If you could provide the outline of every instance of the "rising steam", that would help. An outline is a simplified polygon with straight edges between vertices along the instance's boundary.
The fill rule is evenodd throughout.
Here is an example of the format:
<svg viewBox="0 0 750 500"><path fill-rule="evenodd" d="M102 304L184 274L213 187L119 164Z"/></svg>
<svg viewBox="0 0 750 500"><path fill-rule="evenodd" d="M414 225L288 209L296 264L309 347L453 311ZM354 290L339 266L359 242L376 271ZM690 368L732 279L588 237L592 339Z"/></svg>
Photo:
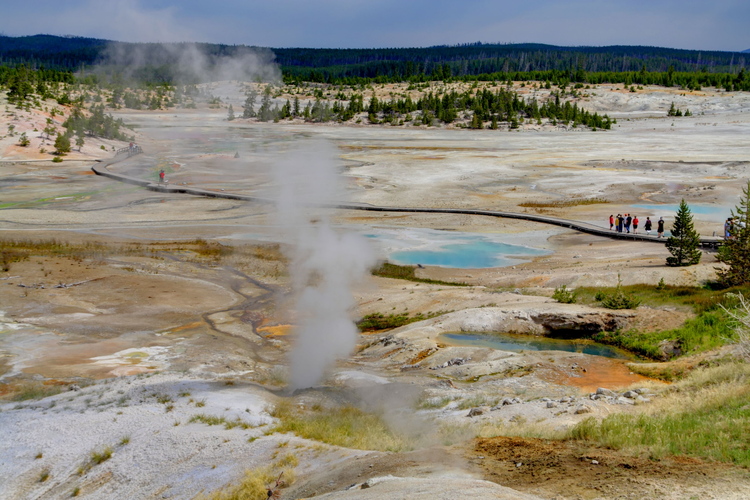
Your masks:
<svg viewBox="0 0 750 500"><path fill-rule="evenodd" d="M182 84L232 80L245 81L259 81L273 83L281 82L281 69L275 61L275 55L270 49L244 46L228 47L220 54L209 53L206 44L188 43L137 44L114 42L109 44L99 68L115 68L126 71L122 76L127 80L145 80L156 76Z"/></svg>
<svg viewBox="0 0 750 500"><path fill-rule="evenodd" d="M351 316L351 310L355 304L351 289L361 281L375 261L374 254L365 238L357 234L341 232L333 228L326 209L320 206L342 200L343 193L336 168L334 151L328 144L314 143L287 154L275 167L275 177L279 186L278 199L278 213L285 240L291 243L291 268L293 305L298 323L295 342L290 357L290 385L292 389L308 388L319 383L336 360L349 355L355 346L358 333Z"/></svg>

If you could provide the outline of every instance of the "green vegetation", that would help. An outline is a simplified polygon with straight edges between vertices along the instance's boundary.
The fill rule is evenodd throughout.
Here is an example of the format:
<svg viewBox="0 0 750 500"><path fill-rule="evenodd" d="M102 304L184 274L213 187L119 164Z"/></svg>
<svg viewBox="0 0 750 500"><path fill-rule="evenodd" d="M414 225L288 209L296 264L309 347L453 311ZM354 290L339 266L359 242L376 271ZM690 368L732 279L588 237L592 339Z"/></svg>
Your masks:
<svg viewBox="0 0 750 500"><path fill-rule="evenodd" d="M367 450L396 451L401 451L409 448L409 444L404 437L394 434L378 416L366 413L354 407L348 406L334 410L321 408L306 410L295 407L288 401L282 401L269 413L280 421L272 432L291 432L301 437L343 447Z"/></svg>
<svg viewBox="0 0 750 500"><path fill-rule="evenodd" d="M575 199L547 202L523 202L518 204L519 207L532 208L556 208L571 207L596 204L605 204L610 202L608 200L601 198L577 198Z"/></svg>
<svg viewBox="0 0 750 500"><path fill-rule="evenodd" d="M683 354L693 354L719 347L736 338L729 316L723 310L715 310L705 312L694 318L688 319L680 328L654 332L625 331L605 332L596 333L591 338L599 342L613 345L652 359L667 359L679 353ZM676 350L673 354L662 350L662 342L670 343Z"/></svg>
<svg viewBox="0 0 750 500"><path fill-rule="evenodd" d="M727 268L720 268L716 270L719 283L726 287L737 286L750 284L750 182L748 180L739 203L732 212L733 222L730 229L730 238L721 245L717 254L717 260L727 265Z"/></svg>
<svg viewBox="0 0 750 500"><path fill-rule="evenodd" d="M93 450L90 453L89 458L83 465L79 466L77 473L82 476L94 467L110 459L114 453L114 449L110 446L105 446L101 448Z"/></svg>
<svg viewBox="0 0 750 500"><path fill-rule="evenodd" d="M372 275L386 278L401 279L415 282L449 286L468 286L468 284L460 282L451 282L419 278L415 276L417 266L403 266L384 262L381 266L372 270Z"/></svg>
<svg viewBox="0 0 750 500"><path fill-rule="evenodd" d="M566 285L562 285L561 287L556 288L553 293L552 298L558 302L563 303L575 303L577 299L576 291L568 290Z"/></svg>
<svg viewBox="0 0 750 500"><path fill-rule="evenodd" d="M750 365L743 363L733 363L720 366L696 370L684 380L673 385L670 389L671 394L659 402L656 410L638 415L628 414L617 414L609 416L600 421L590 418L580 423L570 431L570 438L589 442L601 446L638 453L646 453L655 459L669 455L684 455L736 464L745 467L750 466L750 449L747 445L747 437L750 433Z"/></svg>
<svg viewBox="0 0 750 500"><path fill-rule="evenodd" d="M225 429L230 430L234 428L249 429L254 428L254 426L238 418L234 420L227 420L225 417L202 414L195 414L188 421L188 423L194 423L196 422L205 424L210 426L219 425L223 425Z"/></svg>
<svg viewBox="0 0 750 500"><path fill-rule="evenodd" d="M201 495L196 498L200 500L265 500L271 498L279 498L279 490L287 487L294 483L295 477L294 469L298 462L296 456L289 454L270 465L253 469L246 471L244 476L240 482L221 489L206 497Z"/></svg>
<svg viewBox="0 0 750 500"><path fill-rule="evenodd" d="M703 253L698 249L700 242L700 236L694 228L693 217L687 204L683 198L679 206L671 232L671 236L666 240L666 247L673 256L667 258L666 262L668 266L686 266L698 264Z"/></svg>
<svg viewBox="0 0 750 500"><path fill-rule="evenodd" d="M620 282L616 288L602 288L580 287L576 291L579 302L592 304L601 299L610 300L616 304L627 302L643 303L655 308L663 306L677 307L692 310L696 316L687 320L680 328L653 332L644 332L633 330L620 330L612 332L601 332L592 336L593 340L622 348L647 358L662 360L682 355L693 354L716 348L738 340L738 334L733 330L737 323L732 317L740 304L740 295L750 293L750 287L738 287L722 290L715 290L708 286L704 287L671 286L661 283L655 286L647 285L636 285L624 286ZM668 373L655 377L666 379L679 377L682 373Z"/></svg>
<svg viewBox="0 0 750 500"><path fill-rule="evenodd" d="M59 394L68 388L64 385L47 385L38 381L24 381L12 385L12 389L7 397L8 400L16 402L43 399L47 397Z"/></svg>
<svg viewBox="0 0 750 500"><path fill-rule="evenodd" d="M598 292L595 296L595 300L599 302L604 307L610 309L633 309L639 306L642 301L632 294L623 290L621 279L618 274L618 283L614 290L610 293L602 291Z"/></svg>
<svg viewBox="0 0 750 500"><path fill-rule="evenodd" d="M376 313L365 315L361 320L356 323L359 331L375 331L396 328L411 323L420 321L445 314L450 311L436 311L438 312L418 313L410 316L408 312L402 313L394 313L386 315L380 313Z"/></svg>

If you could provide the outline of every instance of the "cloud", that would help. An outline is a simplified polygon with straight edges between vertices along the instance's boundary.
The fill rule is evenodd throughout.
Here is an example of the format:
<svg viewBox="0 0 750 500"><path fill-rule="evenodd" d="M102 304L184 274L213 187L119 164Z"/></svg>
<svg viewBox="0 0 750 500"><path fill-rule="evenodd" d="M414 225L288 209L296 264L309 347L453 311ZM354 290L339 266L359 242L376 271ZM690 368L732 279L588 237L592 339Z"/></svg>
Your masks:
<svg viewBox="0 0 750 500"><path fill-rule="evenodd" d="M709 2L694 0L632 0L628 2L604 2L600 0L539 0L532 2L501 0L369 0L224 0L209 2L202 0L117 0L104 2L89 0L39 0L25 3L13 2L3 8L0 30L12 35L40 33L71 34L127 41L200 41L273 47L401 47L475 42L538 42L562 45L654 45L683 48L725 50L742 50L750 46L745 23L750 17L750 3L745 0L716 0Z"/></svg>

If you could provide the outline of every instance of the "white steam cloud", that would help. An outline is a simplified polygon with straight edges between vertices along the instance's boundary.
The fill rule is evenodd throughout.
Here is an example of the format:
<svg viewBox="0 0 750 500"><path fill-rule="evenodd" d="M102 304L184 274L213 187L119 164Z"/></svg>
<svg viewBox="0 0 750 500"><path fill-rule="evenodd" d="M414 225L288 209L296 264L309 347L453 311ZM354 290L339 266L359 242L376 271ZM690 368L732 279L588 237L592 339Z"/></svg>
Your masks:
<svg viewBox="0 0 750 500"><path fill-rule="evenodd" d="M309 143L285 156L274 168L278 186L278 216L287 241L291 244L291 263L292 291L297 327L295 343L290 354L290 388L295 389L311 387L320 382L337 359L350 355L356 344L358 332L351 315L355 303L352 293L353 287L362 281L368 270L375 262L375 256L367 240L360 235L335 230L323 205L342 200L343 193L336 167L335 150L325 143Z"/></svg>
<svg viewBox="0 0 750 500"><path fill-rule="evenodd" d="M105 67L113 66L119 70L124 70L126 79L139 79L147 74L153 77L167 72L176 79L177 83L197 83L234 80L245 81L258 81L276 83L281 81L281 69L275 61L275 55L270 49L250 47L227 47L225 53L215 54L209 53L209 45L190 43L145 44L111 43L108 48L101 64Z"/></svg>

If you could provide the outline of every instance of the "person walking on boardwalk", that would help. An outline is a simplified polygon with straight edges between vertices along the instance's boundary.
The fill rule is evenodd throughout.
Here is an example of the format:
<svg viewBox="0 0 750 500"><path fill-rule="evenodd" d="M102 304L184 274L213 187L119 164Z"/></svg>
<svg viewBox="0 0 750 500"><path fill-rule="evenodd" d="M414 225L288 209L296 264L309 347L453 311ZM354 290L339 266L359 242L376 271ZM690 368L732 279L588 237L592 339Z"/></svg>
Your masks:
<svg viewBox="0 0 750 500"><path fill-rule="evenodd" d="M610 230L613 230L614 228L614 216L610 214L609 219Z"/></svg>
<svg viewBox="0 0 750 500"><path fill-rule="evenodd" d="M624 222L625 229L627 233L630 233L630 228L632 220L630 214L625 214L625 224Z"/></svg>
<svg viewBox="0 0 750 500"><path fill-rule="evenodd" d="M622 231L623 219L621 214L617 214L616 221L616 229L618 233L621 233Z"/></svg>
<svg viewBox="0 0 750 500"><path fill-rule="evenodd" d="M637 215L634 215L632 221L633 234L637 234L637 229L639 224L639 220L637 217Z"/></svg>
<svg viewBox="0 0 750 500"><path fill-rule="evenodd" d="M727 219L724 225L724 237L725 239L729 239L731 237L731 233L733 225L733 222L731 218L727 218Z"/></svg>
<svg viewBox="0 0 750 500"><path fill-rule="evenodd" d="M660 217L659 221L657 221L657 234L658 238L662 238L663 237L664 229L664 224L663 217Z"/></svg>
<svg viewBox="0 0 750 500"><path fill-rule="evenodd" d="M652 229L652 220L651 222L650 217L647 216L646 220L644 224L644 228L646 232L649 236Z"/></svg>
<svg viewBox="0 0 750 500"><path fill-rule="evenodd" d="M165 172L162 168L162 170L160 170L159 175L160 182L163 183L165 180Z"/></svg>

